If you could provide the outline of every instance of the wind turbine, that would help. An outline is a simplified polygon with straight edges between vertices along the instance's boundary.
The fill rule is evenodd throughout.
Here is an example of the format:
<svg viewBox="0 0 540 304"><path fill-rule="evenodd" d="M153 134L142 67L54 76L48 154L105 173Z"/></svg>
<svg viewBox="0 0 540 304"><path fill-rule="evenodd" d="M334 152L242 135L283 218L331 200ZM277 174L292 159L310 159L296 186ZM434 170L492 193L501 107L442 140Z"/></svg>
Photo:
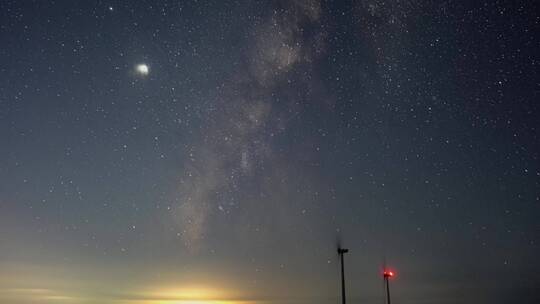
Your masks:
<svg viewBox="0 0 540 304"><path fill-rule="evenodd" d="M391 304L390 292L389 287L389 279L395 276L395 272L391 270L389 270L386 266L386 262L383 269L383 279L385 284L386 290L386 294L387 304Z"/></svg>
<svg viewBox="0 0 540 304"><path fill-rule="evenodd" d="M341 296L342 300L342 304L346 304L346 300L345 283L344 264L344 254L349 252L349 250L344 248L342 248L340 239L338 237L337 244L337 250L339 257L340 255L341 267L341 291L342 295Z"/></svg>

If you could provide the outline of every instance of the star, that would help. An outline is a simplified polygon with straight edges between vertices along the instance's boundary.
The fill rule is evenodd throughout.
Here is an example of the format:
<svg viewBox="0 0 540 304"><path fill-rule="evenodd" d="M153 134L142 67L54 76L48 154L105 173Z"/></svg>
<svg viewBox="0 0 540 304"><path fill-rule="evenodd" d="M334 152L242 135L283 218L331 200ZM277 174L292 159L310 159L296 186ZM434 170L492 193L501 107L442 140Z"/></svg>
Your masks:
<svg viewBox="0 0 540 304"><path fill-rule="evenodd" d="M149 68L147 64L141 63L136 66L136 72L140 75L145 76L149 74Z"/></svg>

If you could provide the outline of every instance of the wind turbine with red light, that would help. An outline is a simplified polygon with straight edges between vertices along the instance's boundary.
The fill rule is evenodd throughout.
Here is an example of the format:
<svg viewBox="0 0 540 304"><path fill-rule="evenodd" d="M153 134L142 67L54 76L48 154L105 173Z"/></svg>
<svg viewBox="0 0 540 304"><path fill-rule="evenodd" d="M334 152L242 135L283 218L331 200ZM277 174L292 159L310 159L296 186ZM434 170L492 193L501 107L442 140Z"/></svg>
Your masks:
<svg viewBox="0 0 540 304"><path fill-rule="evenodd" d="M391 270L389 270L385 268L383 271L383 278L385 282L386 288L387 304L391 304L390 296L389 283L389 279L395 276L395 272Z"/></svg>

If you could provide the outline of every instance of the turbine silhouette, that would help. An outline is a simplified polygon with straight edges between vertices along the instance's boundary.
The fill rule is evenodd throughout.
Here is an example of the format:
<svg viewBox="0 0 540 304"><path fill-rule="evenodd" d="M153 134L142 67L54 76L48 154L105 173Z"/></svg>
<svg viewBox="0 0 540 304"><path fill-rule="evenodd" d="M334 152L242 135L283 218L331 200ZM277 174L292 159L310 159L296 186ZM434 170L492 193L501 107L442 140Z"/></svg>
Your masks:
<svg viewBox="0 0 540 304"><path fill-rule="evenodd" d="M341 264L341 291L342 295L341 296L342 300L342 304L346 304L345 280L344 267L344 253L348 253L348 249L342 247L341 237L338 234L336 237L336 245L338 254L340 258Z"/></svg>
<svg viewBox="0 0 540 304"><path fill-rule="evenodd" d="M383 262L383 268L382 273L386 291L386 302L387 304L391 304L390 294L389 285L389 279L395 276L395 272L389 269L386 264L386 257L384 257Z"/></svg>

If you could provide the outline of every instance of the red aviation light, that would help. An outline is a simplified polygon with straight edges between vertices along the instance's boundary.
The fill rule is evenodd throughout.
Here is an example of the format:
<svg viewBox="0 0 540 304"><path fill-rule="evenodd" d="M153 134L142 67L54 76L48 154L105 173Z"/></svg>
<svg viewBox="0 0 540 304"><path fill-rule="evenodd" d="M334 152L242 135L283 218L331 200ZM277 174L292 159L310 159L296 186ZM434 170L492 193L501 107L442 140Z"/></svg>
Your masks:
<svg viewBox="0 0 540 304"><path fill-rule="evenodd" d="M388 271L386 269L383 273L383 276L386 278L394 277L395 275L396 274L392 271Z"/></svg>

